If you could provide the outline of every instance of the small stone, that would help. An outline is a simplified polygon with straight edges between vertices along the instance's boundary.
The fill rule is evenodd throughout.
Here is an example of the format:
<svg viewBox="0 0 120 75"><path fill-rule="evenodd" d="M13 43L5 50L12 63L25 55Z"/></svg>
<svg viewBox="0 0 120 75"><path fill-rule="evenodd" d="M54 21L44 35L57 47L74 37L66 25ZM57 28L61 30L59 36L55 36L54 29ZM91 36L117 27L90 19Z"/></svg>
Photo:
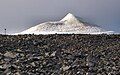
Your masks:
<svg viewBox="0 0 120 75"><path fill-rule="evenodd" d="M97 75L101 75L99 72Z"/></svg>
<svg viewBox="0 0 120 75"><path fill-rule="evenodd" d="M34 62L31 63L31 64L34 68L36 66Z"/></svg>
<svg viewBox="0 0 120 75"><path fill-rule="evenodd" d="M4 64L5 62L4 61L0 61L0 65Z"/></svg>
<svg viewBox="0 0 120 75"><path fill-rule="evenodd" d="M7 52L3 55L6 57L15 58L16 56L16 54L11 52Z"/></svg>
<svg viewBox="0 0 120 75"><path fill-rule="evenodd" d="M19 49L17 49L18 52L23 52Z"/></svg>
<svg viewBox="0 0 120 75"><path fill-rule="evenodd" d="M0 66L1 69L5 69L9 66L6 64L2 64L4 65L0 65Z"/></svg>
<svg viewBox="0 0 120 75"><path fill-rule="evenodd" d="M95 65L95 64L91 62L87 62L86 65L87 66L91 67Z"/></svg>
<svg viewBox="0 0 120 75"><path fill-rule="evenodd" d="M89 73L86 73L86 75L89 75Z"/></svg>
<svg viewBox="0 0 120 75"><path fill-rule="evenodd" d="M55 56L56 52L56 51L52 53L51 56Z"/></svg>
<svg viewBox="0 0 120 75"><path fill-rule="evenodd" d="M20 54L20 56L24 57L25 55L24 54Z"/></svg>
<svg viewBox="0 0 120 75"><path fill-rule="evenodd" d="M18 60L14 61L17 63L20 61Z"/></svg>
<svg viewBox="0 0 120 75"><path fill-rule="evenodd" d="M21 73L17 72L13 75L21 75L19 74Z"/></svg>
<svg viewBox="0 0 120 75"><path fill-rule="evenodd" d="M68 70L70 67L71 66L64 66L62 67L63 71L64 71Z"/></svg>
<svg viewBox="0 0 120 75"><path fill-rule="evenodd" d="M80 71L78 71L77 74L80 74Z"/></svg>
<svg viewBox="0 0 120 75"><path fill-rule="evenodd" d="M49 53L45 53L45 56L49 56Z"/></svg>
<svg viewBox="0 0 120 75"><path fill-rule="evenodd" d="M9 68L9 69L14 70L18 69L17 68L17 66L15 65L11 65Z"/></svg>
<svg viewBox="0 0 120 75"><path fill-rule="evenodd" d="M0 55L3 55L1 52Z"/></svg>

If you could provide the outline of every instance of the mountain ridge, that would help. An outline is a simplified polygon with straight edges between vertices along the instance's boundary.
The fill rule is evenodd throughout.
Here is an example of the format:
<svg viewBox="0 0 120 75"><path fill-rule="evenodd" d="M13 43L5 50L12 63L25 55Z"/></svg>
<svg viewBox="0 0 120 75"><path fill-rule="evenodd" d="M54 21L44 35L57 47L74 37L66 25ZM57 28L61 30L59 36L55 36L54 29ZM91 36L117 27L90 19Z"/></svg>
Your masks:
<svg viewBox="0 0 120 75"><path fill-rule="evenodd" d="M37 25L26 30L22 32L16 34L57 34L55 33L60 34L101 34L105 33L106 34L110 34L114 32L112 31L107 31L96 25L91 24L87 22L81 20L77 17L70 13L68 13L64 18L59 21L49 22L45 22Z"/></svg>

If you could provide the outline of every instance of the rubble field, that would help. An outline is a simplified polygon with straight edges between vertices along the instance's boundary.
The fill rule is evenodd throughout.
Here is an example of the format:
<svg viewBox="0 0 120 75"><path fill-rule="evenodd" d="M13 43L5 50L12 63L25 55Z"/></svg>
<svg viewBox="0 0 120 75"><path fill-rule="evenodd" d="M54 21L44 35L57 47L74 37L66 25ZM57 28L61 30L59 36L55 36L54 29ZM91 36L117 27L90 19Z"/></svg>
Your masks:
<svg viewBox="0 0 120 75"><path fill-rule="evenodd" d="M0 35L0 75L120 75L120 35L108 35L104 34L98 35L85 35L81 34L77 35L73 34L68 34L70 35L65 34L57 35L59 34L55 34L53 35Z"/></svg>

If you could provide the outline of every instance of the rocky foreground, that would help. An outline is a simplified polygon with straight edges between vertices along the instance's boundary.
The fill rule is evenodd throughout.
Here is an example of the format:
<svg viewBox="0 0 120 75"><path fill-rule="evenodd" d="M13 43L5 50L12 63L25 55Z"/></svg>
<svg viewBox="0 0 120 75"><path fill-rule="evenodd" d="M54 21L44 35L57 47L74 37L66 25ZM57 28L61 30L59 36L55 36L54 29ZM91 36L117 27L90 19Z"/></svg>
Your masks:
<svg viewBox="0 0 120 75"><path fill-rule="evenodd" d="M75 34L69 35L60 35L54 34L56 35L22 35L14 36L0 35L0 75L120 75L120 35L73 35Z"/></svg>

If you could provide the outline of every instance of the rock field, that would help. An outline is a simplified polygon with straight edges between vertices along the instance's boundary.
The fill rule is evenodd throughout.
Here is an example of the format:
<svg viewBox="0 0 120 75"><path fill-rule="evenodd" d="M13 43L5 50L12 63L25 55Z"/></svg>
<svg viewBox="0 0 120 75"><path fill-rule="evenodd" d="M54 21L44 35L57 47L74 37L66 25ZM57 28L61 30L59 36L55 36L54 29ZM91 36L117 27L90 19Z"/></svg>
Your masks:
<svg viewBox="0 0 120 75"><path fill-rule="evenodd" d="M16 36L10 35L0 35L0 75L120 75L120 35L104 35L106 34L98 35L77 35L73 34L69 35L59 35L55 34L53 35L14 35Z"/></svg>

